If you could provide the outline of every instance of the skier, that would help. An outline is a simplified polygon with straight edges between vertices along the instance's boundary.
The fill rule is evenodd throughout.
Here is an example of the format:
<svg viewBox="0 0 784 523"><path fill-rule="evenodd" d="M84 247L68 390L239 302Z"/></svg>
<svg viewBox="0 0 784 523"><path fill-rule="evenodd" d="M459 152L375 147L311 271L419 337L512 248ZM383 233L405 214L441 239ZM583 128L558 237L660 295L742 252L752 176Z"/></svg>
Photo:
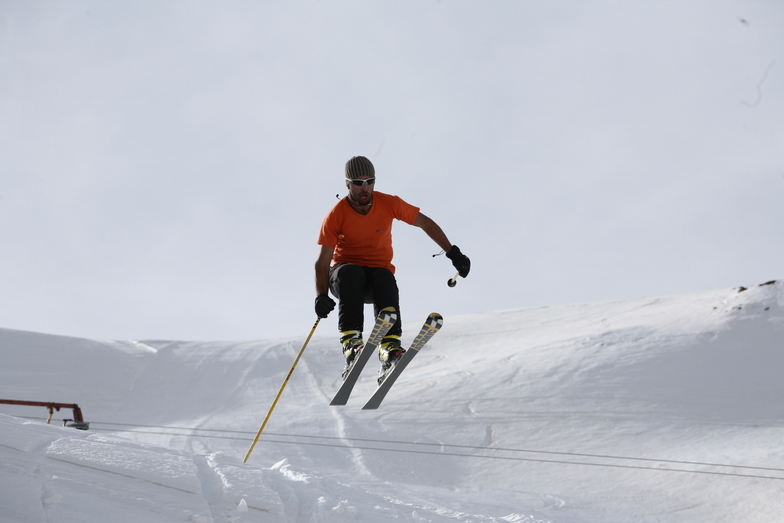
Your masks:
<svg viewBox="0 0 784 523"><path fill-rule="evenodd" d="M335 307L335 301L329 296L328 291L340 300L338 324L341 335L340 339L346 364L343 374L345 378L356 356L364 346L362 335L365 303L373 303L376 316L385 307L394 307L398 313L396 322L378 346L382 375L392 368L405 351L401 346L400 337L402 332L399 308L399 293L394 273L391 227L394 218L422 229L446 254L461 277L466 277L470 270L470 261L457 246L452 245L439 225L397 196L374 191L376 178L374 166L365 156L354 156L345 164L345 178L348 194L331 209L323 221L317 243L322 246L315 267L316 298L315 309L318 318L326 318Z"/></svg>

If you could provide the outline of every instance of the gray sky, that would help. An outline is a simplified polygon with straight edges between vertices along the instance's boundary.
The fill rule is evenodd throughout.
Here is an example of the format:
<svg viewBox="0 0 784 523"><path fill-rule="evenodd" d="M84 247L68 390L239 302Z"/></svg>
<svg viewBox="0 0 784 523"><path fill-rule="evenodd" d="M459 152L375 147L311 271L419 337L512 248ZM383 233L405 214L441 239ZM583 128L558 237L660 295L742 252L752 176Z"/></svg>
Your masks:
<svg viewBox="0 0 784 523"><path fill-rule="evenodd" d="M397 222L394 232L403 321L417 321L430 311L452 314L620 299L730 287L784 277L784 1L623 2L304 1L294 2L143 1L133 2L0 0L0 327L97 338L238 339L306 335L313 323L315 242L322 217L344 192L342 166L351 155L367 155L377 167L377 190L399 195L436 221L473 261L472 273L451 290L445 283L456 271L422 231ZM336 331L334 312L320 332Z"/></svg>

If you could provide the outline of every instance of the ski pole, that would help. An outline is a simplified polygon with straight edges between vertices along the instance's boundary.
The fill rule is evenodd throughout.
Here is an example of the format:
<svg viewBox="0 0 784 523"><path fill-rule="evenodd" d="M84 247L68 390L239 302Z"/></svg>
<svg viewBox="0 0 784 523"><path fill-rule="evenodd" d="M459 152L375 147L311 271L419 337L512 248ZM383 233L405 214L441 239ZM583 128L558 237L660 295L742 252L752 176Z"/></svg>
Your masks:
<svg viewBox="0 0 784 523"><path fill-rule="evenodd" d="M459 272L457 272L452 278L447 281L449 287L455 287L457 282L457 279L459 275Z"/></svg>
<svg viewBox="0 0 784 523"><path fill-rule="evenodd" d="M321 318L319 317L316 321L311 330L297 356L277 395L272 404L255 438L243 460L243 463L246 463L250 456L272 413L281 395L294 371L298 362L317 327Z"/></svg>

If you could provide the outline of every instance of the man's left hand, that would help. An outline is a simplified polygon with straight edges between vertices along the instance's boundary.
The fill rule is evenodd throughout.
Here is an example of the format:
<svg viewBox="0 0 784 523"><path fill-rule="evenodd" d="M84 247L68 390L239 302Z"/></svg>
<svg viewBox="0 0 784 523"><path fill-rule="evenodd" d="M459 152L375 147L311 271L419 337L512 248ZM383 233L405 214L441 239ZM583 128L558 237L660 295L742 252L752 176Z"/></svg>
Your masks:
<svg viewBox="0 0 784 523"><path fill-rule="evenodd" d="M456 245L453 245L449 252L445 255L452 261L453 265L461 277L465 278L470 273L470 259L462 253Z"/></svg>

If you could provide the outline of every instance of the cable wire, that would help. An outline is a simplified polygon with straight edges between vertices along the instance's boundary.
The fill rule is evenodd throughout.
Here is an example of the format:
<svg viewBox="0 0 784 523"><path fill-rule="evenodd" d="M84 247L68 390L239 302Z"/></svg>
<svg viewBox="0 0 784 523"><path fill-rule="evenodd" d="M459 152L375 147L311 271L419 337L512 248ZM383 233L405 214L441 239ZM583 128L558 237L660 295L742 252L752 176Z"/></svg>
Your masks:
<svg viewBox="0 0 784 523"><path fill-rule="evenodd" d="M674 472L733 477L776 480L784 480L784 477L762 474L762 472L779 473L784 474L784 468L768 467L680 460L557 451L464 445L458 444L402 441L364 438L348 438L328 436L278 433L266 432L263 440L268 443L288 445L300 445L355 450L486 459L531 462L667 472ZM251 441L253 432L237 430L155 425L92 421L91 430L196 438L208 438L241 441ZM604 462L538 458L515 455L494 455L487 452L519 454L532 454L604 460ZM711 470L698 470L682 468L662 468L661 465L674 465L760 471L759 474ZM336 443L274 439L270 437L332 441ZM454 449L450 452L427 450L419 450L424 447L437 447L441 449ZM394 445L407 448L397 448L369 446L373 444ZM612 463L607 460L627 461L641 464ZM100 425L129 428L112 428L94 427ZM661 466L647 466L642 463L655 463ZM471 451L475 453L459 452L459 450ZM187 433L171 431L188 431Z"/></svg>

